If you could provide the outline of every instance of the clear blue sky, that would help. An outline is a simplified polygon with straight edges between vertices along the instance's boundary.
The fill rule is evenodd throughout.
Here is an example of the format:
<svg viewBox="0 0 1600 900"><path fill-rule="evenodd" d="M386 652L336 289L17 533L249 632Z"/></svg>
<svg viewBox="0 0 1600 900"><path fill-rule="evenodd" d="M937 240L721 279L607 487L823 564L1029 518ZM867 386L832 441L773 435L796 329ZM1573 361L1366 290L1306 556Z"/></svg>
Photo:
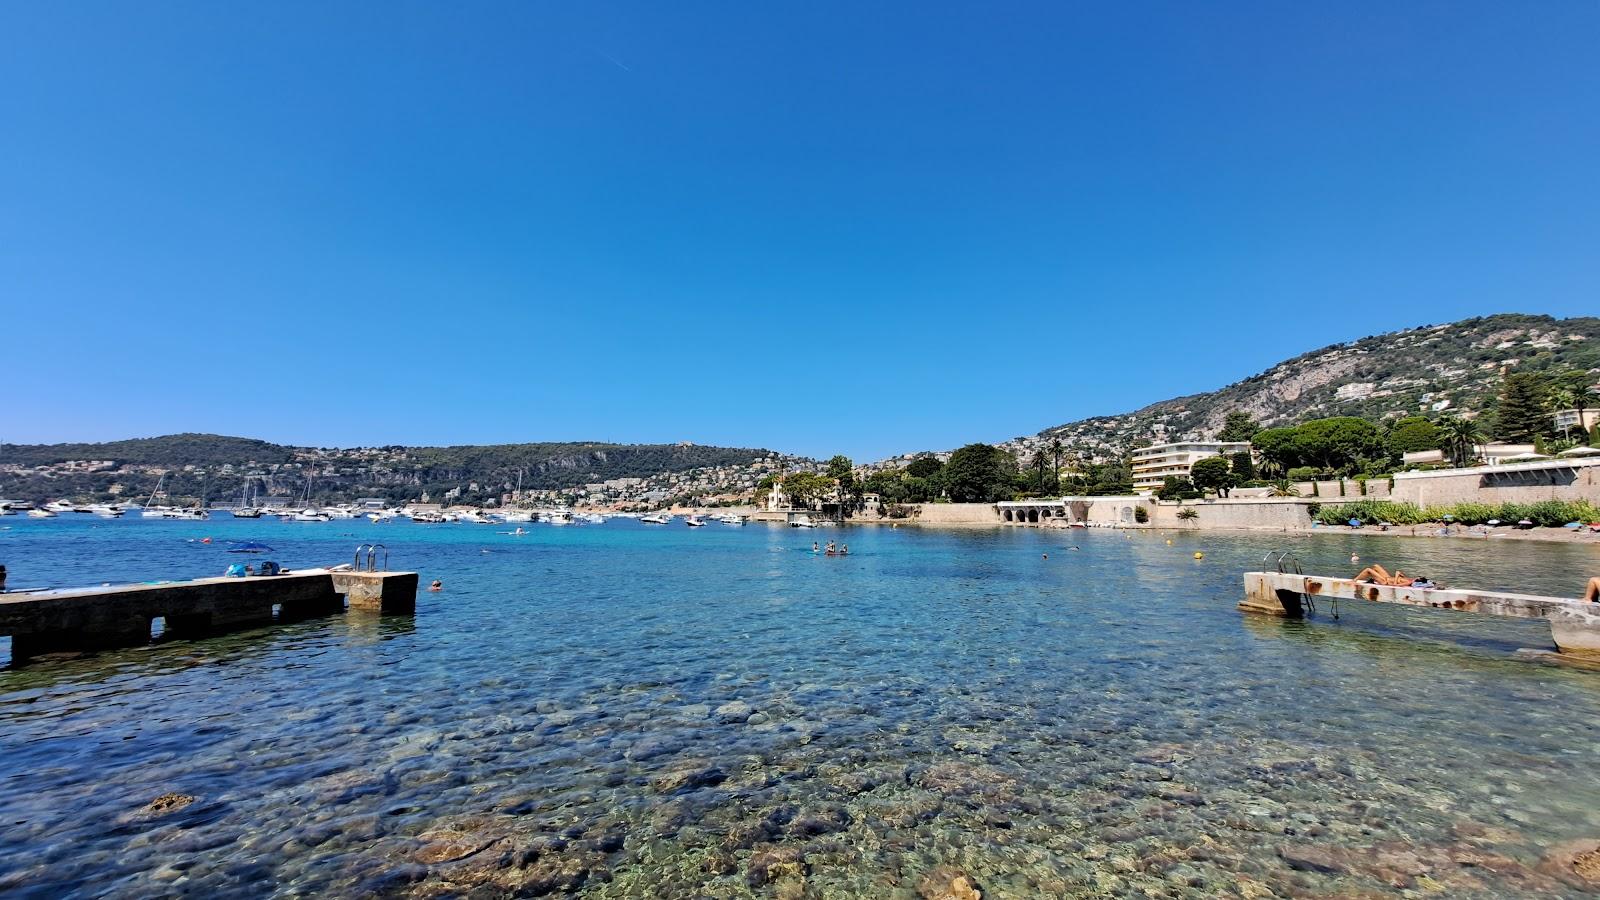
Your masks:
<svg viewBox="0 0 1600 900"><path fill-rule="evenodd" d="M205 430L319 445L587 439L718 443L863 458L1008 436L1224 384L1333 340L1495 311L1600 314L1600 5L1593 3L904 3L4 3L0 8L0 440L52 442Z"/></svg>

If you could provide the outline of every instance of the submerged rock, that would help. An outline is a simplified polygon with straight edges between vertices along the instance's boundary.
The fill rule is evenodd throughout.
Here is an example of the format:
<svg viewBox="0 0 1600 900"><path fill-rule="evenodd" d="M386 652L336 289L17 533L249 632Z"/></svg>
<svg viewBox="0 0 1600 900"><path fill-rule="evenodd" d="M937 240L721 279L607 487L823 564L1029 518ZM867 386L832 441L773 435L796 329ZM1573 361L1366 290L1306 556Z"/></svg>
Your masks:
<svg viewBox="0 0 1600 900"><path fill-rule="evenodd" d="M743 701L732 701L716 708L714 716L717 721L724 724L739 724L746 723L754 714L754 709L747 703Z"/></svg>
<svg viewBox="0 0 1600 900"><path fill-rule="evenodd" d="M1555 846L1541 859L1537 869L1572 886L1588 889L1600 889L1600 839L1583 839L1566 842Z"/></svg>
<svg viewBox="0 0 1600 900"><path fill-rule="evenodd" d="M761 887L783 878L792 878L803 879L807 871L804 854L799 847L774 847L755 851L747 864L746 881L751 887Z"/></svg>
<svg viewBox="0 0 1600 900"><path fill-rule="evenodd" d="M930 871L919 880L917 887L918 895L925 900L981 900L982 894L975 882L964 872L949 866L939 866Z"/></svg>

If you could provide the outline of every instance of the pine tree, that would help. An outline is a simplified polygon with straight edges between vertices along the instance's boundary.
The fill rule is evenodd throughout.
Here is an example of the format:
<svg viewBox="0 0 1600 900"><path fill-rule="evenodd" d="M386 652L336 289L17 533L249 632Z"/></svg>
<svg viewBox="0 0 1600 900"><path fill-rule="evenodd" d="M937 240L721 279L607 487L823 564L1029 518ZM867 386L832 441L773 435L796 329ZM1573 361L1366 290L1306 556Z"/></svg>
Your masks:
<svg viewBox="0 0 1600 900"><path fill-rule="evenodd" d="M1548 406L1549 393L1548 386L1538 374L1525 372L1509 374L1505 378L1496 417L1496 438L1510 442L1533 442L1535 438L1552 430L1551 412Z"/></svg>

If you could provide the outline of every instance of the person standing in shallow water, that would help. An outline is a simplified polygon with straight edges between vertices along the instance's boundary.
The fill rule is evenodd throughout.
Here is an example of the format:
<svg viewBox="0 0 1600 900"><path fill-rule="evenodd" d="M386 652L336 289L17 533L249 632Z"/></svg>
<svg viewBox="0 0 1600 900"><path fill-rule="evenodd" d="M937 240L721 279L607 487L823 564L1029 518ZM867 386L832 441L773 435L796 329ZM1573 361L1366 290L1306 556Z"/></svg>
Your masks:
<svg viewBox="0 0 1600 900"><path fill-rule="evenodd" d="M1590 602L1600 602L1600 577L1594 577L1589 579L1583 599Z"/></svg>

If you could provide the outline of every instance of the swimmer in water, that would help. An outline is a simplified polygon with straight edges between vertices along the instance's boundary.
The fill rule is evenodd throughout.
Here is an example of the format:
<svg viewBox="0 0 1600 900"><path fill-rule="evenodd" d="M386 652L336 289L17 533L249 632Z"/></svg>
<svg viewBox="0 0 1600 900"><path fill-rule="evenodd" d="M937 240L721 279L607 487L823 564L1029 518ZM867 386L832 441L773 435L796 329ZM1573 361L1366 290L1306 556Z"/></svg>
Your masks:
<svg viewBox="0 0 1600 900"><path fill-rule="evenodd" d="M436 579L431 584L428 589L431 592L438 592L442 591L442 582Z"/></svg>

